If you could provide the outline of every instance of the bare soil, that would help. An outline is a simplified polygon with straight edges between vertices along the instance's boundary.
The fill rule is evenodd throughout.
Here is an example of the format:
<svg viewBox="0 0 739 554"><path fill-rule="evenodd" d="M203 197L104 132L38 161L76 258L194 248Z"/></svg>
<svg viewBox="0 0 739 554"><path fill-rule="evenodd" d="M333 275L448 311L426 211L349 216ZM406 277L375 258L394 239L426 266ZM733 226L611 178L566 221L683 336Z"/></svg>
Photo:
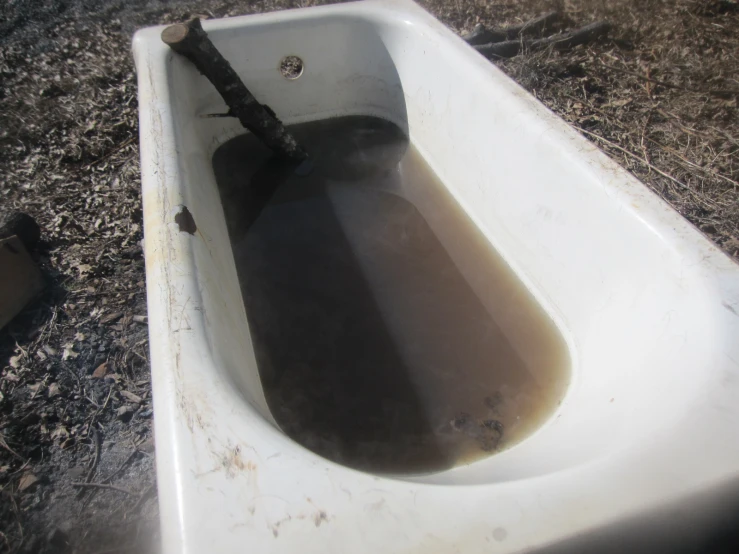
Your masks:
<svg viewBox="0 0 739 554"><path fill-rule="evenodd" d="M145 552L155 549L158 528L144 274L138 152L136 82L130 51L131 32L142 26L181 21L194 14L221 17L324 3L291 0L171 2L152 0L10 0L0 4L0 210L24 210L42 225L44 241L36 258L47 276L47 291L0 334L0 552ZM570 28L605 18L615 24L610 39L560 53L550 50L526 54L496 64L647 184L729 254L739 257L739 117L739 7L735 0L425 0L421 3L458 33L479 23L497 27L520 23L555 8L568 16Z"/></svg>

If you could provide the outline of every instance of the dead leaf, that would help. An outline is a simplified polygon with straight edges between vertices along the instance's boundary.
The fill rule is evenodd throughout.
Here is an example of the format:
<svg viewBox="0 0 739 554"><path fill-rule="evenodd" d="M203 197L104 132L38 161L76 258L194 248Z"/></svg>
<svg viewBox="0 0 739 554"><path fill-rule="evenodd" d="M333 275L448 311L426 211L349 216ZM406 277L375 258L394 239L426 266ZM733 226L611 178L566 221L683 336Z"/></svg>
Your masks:
<svg viewBox="0 0 739 554"><path fill-rule="evenodd" d="M143 399L137 395L128 391L124 390L120 391L121 397L122 396L129 401L134 403L141 404L143 401Z"/></svg>
<svg viewBox="0 0 739 554"><path fill-rule="evenodd" d="M108 362L104 362L95 369L91 375L91 378L95 378L100 379L105 377L108 372Z"/></svg>
<svg viewBox="0 0 739 554"><path fill-rule="evenodd" d="M66 439L69 437L69 433L65 426L60 426L55 429L55 430L51 432L50 437L53 439Z"/></svg>
<svg viewBox="0 0 739 554"><path fill-rule="evenodd" d="M28 489L38 483L39 479L34 474L30 473L26 473L20 477L18 487L18 491L21 492Z"/></svg>
<svg viewBox="0 0 739 554"><path fill-rule="evenodd" d="M22 355L16 355L18 356L14 356L9 359L9 364L12 368L17 369L20 367L20 363L22 359Z"/></svg>
<svg viewBox="0 0 739 554"><path fill-rule="evenodd" d="M91 266L87 264L80 264L76 266L72 266L78 270L79 278L83 278L92 270L92 266Z"/></svg>
<svg viewBox="0 0 739 554"><path fill-rule="evenodd" d="M56 383L51 383L53 384L49 385L47 395L50 399L55 397L62 393L61 392L59 385Z"/></svg>
<svg viewBox="0 0 739 554"><path fill-rule="evenodd" d="M612 101L607 103L600 107L602 108L615 107L613 108L623 107L631 103L634 100L631 98L626 98L628 99L614 100Z"/></svg>
<svg viewBox="0 0 739 554"><path fill-rule="evenodd" d="M725 249L732 253L735 251L739 251L739 239L734 238L732 237L724 243L724 245Z"/></svg>
<svg viewBox="0 0 739 554"><path fill-rule="evenodd" d="M62 357L63 362L64 361L78 357L78 353L74 352L73 347L73 345L69 344L65 345Z"/></svg>
<svg viewBox="0 0 739 554"><path fill-rule="evenodd" d="M737 106L737 100L736 96L731 98L720 98L716 100L716 102L719 106L732 108L736 108Z"/></svg>

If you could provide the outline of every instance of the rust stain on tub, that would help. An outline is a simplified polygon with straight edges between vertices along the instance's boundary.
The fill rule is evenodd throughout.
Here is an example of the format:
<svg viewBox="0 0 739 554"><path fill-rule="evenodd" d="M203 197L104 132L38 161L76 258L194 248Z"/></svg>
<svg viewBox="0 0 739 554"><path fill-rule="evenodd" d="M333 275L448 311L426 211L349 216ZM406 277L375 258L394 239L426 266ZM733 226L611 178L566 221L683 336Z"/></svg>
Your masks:
<svg viewBox="0 0 739 554"><path fill-rule="evenodd" d="M225 470L227 477L232 478L241 472L254 473L257 469L257 465L251 460L245 460L242 455L240 446L237 446L230 450L222 457L221 462L222 468Z"/></svg>

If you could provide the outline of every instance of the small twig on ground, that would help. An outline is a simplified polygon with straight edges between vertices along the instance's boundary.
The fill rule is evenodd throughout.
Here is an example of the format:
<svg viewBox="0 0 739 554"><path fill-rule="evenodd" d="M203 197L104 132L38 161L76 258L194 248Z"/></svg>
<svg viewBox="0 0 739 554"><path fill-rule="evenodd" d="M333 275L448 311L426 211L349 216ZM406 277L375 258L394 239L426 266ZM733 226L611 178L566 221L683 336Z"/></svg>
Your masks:
<svg viewBox="0 0 739 554"><path fill-rule="evenodd" d="M119 465L120 466L107 476L105 478L101 479L101 483L107 483L111 481L123 468L127 466L130 462L140 451L136 447L131 453L124 462Z"/></svg>
<svg viewBox="0 0 739 554"><path fill-rule="evenodd" d="M29 459L25 461L23 465L17 470L7 475L8 480L9 479L22 472L29 464L31 460L30 457Z"/></svg>
<svg viewBox="0 0 739 554"><path fill-rule="evenodd" d="M141 493L139 498L129 512L138 512L143 506L146 501L156 493L156 481L148 485L146 489Z"/></svg>
<svg viewBox="0 0 739 554"><path fill-rule="evenodd" d="M461 37L471 45L479 45L502 42L516 39L523 36L531 36L543 33L554 24L560 20L560 14L554 11L529 21L521 25L511 27L497 30L491 29L487 29L483 26L479 25L469 33Z"/></svg>
<svg viewBox="0 0 739 554"><path fill-rule="evenodd" d="M101 449L101 444L102 440L99 433L93 425L90 430L95 448L95 453L89 469L85 479L87 483L91 482L92 478L93 477L100 459Z"/></svg>
<svg viewBox="0 0 739 554"><path fill-rule="evenodd" d="M78 295L86 297L111 296L115 294L121 293L127 293L139 291L140 289L136 287L132 288L120 289L101 291L97 292L90 292L85 289L74 290L68 291L68 295Z"/></svg>
<svg viewBox="0 0 739 554"><path fill-rule="evenodd" d="M41 390L42 391L45 387L47 382L50 376L48 373L44 378L41 385L35 390L31 396L30 400L34 400Z"/></svg>
<svg viewBox="0 0 739 554"><path fill-rule="evenodd" d="M48 343L50 335L55 331L57 316L58 318L58 310L57 306L52 306L52 312L51 317L47 323L43 327L39 336L37 340L34 344L34 349L40 344L44 344Z"/></svg>
<svg viewBox="0 0 739 554"><path fill-rule="evenodd" d="M3 435L0 432L0 447L1 447L6 450L11 454L18 459L24 462L24 458L17 453L9 446L5 440Z"/></svg>
<svg viewBox="0 0 739 554"><path fill-rule="evenodd" d="M557 50L565 50L583 44L595 41L607 35L611 28L611 24L605 21L599 21L573 31L535 40L513 40L502 42L474 46L476 50L489 58L511 58L524 51L532 51L541 50L550 46Z"/></svg>
<svg viewBox="0 0 739 554"><path fill-rule="evenodd" d="M135 136L130 138L114 148L106 154L84 166L84 169L88 169L94 166L108 158L132 143L137 140L138 137Z"/></svg>
<svg viewBox="0 0 739 554"><path fill-rule="evenodd" d="M85 394L83 394L82 397L96 408L99 409L100 409L100 405L92 399Z"/></svg>
<svg viewBox="0 0 739 554"><path fill-rule="evenodd" d="M661 170L641 157L599 135L598 135L574 125L572 126L583 133L599 140L613 148L618 150L630 157L636 160L665 178L687 191L696 198L708 206L717 207L716 203L700 195L700 193L671 175Z"/></svg>
<svg viewBox="0 0 739 554"><path fill-rule="evenodd" d="M739 182L738 182L723 174L712 169L701 166L687 159L675 150L648 136L644 135L643 138L657 147L669 155L673 156L679 160L684 164L690 165L690 170L698 170L708 175L725 181L732 184L734 187L739 188ZM586 99L564 93L563 96L577 102L583 103L589 109L608 118L608 123L620 127L621 129L628 130L626 126L621 123L616 119L611 119L612 115L595 106ZM656 110L666 116L671 116L661 110ZM645 156L646 161L651 161Z"/></svg>
<svg viewBox="0 0 739 554"><path fill-rule="evenodd" d="M21 520L20 511L16 502L15 497L9 490L6 494L7 494L11 501L20 537L20 541L16 547L16 551L20 551L22 546L25 541L25 537L24 530Z"/></svg>
<svg viewBox="0 0 739 554"><path fill-rule="evenodd" d="M124 493L133 496L136 494L122 487L118 487L114 485L99 483L74 482L70 484L75 487L84 488L96 488L112 490Z"/></svg>
<svg viewBox="0 0 739 554"><path fill-rule="evenodd" d="M102 407L98 408L92 416L89 424L89 428L94 427L97 418L100 413L105 410L107 406L113 390L113 386L110 386L108 394L104 403Z"/></svg>
<svg viewBox="0 0 739 554"><path fill-rule="evenodd" d="M653 143L667 153L677 158L690 167L691 170L697 170L711 176L725 181L733 185L734 187L739 188L739 182L736 181L716 171L699 165L691 161L672 148L665 145L653 139L646 137L646 140Z"/></svg>
<svg viewBox="0 0 739 554"><path fill-rule="evenodd" d="M651 161L648 150L645 144L647 130L649 126L651 118L651 112L648 112L645 120L642 126L641 133L640 141L640 145L644 158L647 162L651 163Z"/></svg>
<svg viewBox="0 0 739 554"><path fill-rule="evenodd" d="M643 158L601 136L581 128L573 125L574 128L587 135L599 140L613 148L618 150L638 161L682 188L693 191L690 187L677 179L661 170Z"/></svg>
<svg viewBox="0 0 739 554"><path fill-rule="evenodd" d="M91 482L99 462L101 451L101 439L99 433L95 428L94 423L89 432L92 436L92 440L95 447L95 451L93 459L90 464L87 474L85 478L85 482ZM80 509L80 514L85 508L94 495L94 490L83 503ZM82 498L85 493L84 489L78 492L78 498Z"/></svg>

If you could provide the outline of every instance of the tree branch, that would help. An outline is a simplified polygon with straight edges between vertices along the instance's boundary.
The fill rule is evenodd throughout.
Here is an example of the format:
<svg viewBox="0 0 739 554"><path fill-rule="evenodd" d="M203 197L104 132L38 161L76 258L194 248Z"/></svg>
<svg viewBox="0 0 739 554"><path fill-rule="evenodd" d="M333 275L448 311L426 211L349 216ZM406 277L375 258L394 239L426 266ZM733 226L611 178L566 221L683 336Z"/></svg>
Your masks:
<svg viewBox="0 0 739 554"><path fill-rule="evenodd" d="M602 20L573 31L539 39L525 41L521 40L512 40L503 42L478 45L474 48L487 57L506 58L514 57L523 51L532 51L541 50L550 46L557 50L565 50L583 44L595 41L606 35L613 26L609 23Z"/></svg>
<svg viewBox="0 0 739 554"><path fill-rule="evenodd" d="M487 29L479 24L473 31L461 37L471 45L484 45L492 43L498 43L516 39L522 36L529 36L540 35L551 27L560 20L560 13L553 11L520 25L498 30Z"/></svg>
<svg viewBox="0 0 739 554"><path fill-rule="evenodd" d="M233 115L238 118L243 126L250 131L281 157L298 162L305 160L308 156L306 151L301 147L268 106L260 104L244 84L230 64L217 49L203 29L199 19L195 18L187 23L172 25L164 29L161 36L162 40L176 52L186 57L214 86L223 98Z"/></svg>

